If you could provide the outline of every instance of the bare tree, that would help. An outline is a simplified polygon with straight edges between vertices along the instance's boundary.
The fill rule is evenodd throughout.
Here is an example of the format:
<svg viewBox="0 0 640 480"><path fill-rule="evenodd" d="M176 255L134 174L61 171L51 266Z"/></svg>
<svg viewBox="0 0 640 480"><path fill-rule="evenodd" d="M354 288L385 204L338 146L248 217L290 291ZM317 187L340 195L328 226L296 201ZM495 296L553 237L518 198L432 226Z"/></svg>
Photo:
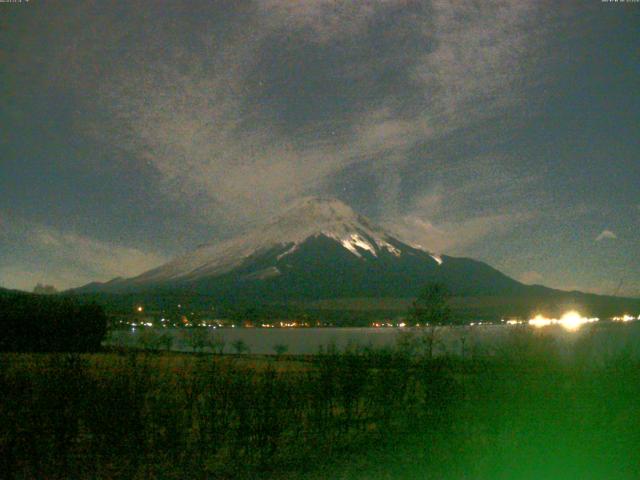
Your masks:
<svg viewBox="0 0 640 480"><path fill-rule="evenodd" d="M209 337L208 332L206 328L198 327L192 327L194 328L185 329L183 332L183 337L186 343L192 348L193 352L202 352L209 342Z"/></svg>
<svg viewBox="0 0 640 480"><path fill-rule="evenodd" d="M421 340L429 358L433 358L434 348L437 343L437 328L446 325L450 325L455 323L449 304L450 295L446 287L439 283L428 283L421 291L410 307L409 314L410 322L414 325L419 324L425 328Z"/></svg>
<svg viewBox="0 0 640 480"><path fill-rule="evenodd" d="M226 342L223 336L219 334L216 334L211 337L210 344L211 350L220 355L224 354L225 345L226 347Z"/></svg>
<svg viewBox="0 0 640 480"><path fill-rule="evenodd" d="M159 348L161 344L161 337L157 330L151 327L145 327L141 329L138 340L138 344L145 350L155 350Z"/></svg>
<svg viewBox="0 0 640 480"><path fill-rule="evenodd" d="M246 343L242 339L238 339L232 343L232 347L233 347L237 354L241 354L246 353L250 350L249 349Z"/></svg>
<svg viewBox="0 0 640 480"><path fill-rule="evenodd" d="M280 357L285 354L288 350L288 346L284 344L276 344L272 347L277 357Z"/></svg>

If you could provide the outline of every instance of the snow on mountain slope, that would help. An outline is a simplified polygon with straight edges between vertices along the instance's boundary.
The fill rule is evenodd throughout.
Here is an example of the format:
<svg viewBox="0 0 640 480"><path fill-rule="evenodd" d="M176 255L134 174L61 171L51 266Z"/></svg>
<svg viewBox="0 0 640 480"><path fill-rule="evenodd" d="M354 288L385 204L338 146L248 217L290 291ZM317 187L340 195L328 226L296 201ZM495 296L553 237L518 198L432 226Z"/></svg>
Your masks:
<svg viewBox="0 0 640 480"><path fill-rule="evenodd" d="M227 304L284 304L332 299L413 298L427 282L441 282L454 296L474 298L494 298L485 305L471 310L464 304L465 315L494 315L498 317L526 314L540 305L556 305L560 308L575 304L585 305L589 302L610 316L614 311L601 309L604 303L596 297L574 292L562 292L544 287L524 285L483 262L463 257L440 256L416 245L409 245L374 225L342 202L331 199L307 198L294 204L280 216L244 234L224 242L204 245L157 268L132 279L118 279L105 283L91 283L73 291L77 293L152 294L154 298L165 295L203 295ZM519 299L511 305L506 300Z"/></svg>
<svg viewBox="0 0 640 480"><path fill-rule="evenodd" d="M373 224L369 220L353 211L349 206L338 200L308 197L296 203L282 214L263 226L224 242L202 245L195 250L179 257L164 265L130 280L133 283L152 283L170 281L191 280L223 274L237 267L250 256L276 249L281 249L277 257L278 260L296 251L299 245L309 238L323 236L333 239L358 258L365 258L367 254L376 257L383 251L398 257L402 255L401 243ZM439 257L433 257L440 263Z"/></svg>

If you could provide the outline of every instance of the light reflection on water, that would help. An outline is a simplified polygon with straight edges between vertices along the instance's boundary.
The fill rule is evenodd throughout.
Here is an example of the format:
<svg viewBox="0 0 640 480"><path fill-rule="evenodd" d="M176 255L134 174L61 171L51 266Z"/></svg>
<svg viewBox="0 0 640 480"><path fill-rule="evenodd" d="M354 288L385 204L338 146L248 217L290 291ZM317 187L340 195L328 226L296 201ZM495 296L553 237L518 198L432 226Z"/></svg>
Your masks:
<svg viewBox="0 0 640 480"><path fill-rule="evenodd" d="M537 329L528 326L500 325L485 325L470 327L440 327L436 329L436 354L470 355L477 354L490 354L509 344L517 334L528 332L534 335L553 338L560 354L569 355L577 348L589 351L589 356L600 357L623 352L640 358L640 322L626 324L613 324L585 325L577 331L569 331L558 325ZM286 345L288 354L316 354L322 346L334 345L339 351L354 345L378 348L395 346L399 335L422 335L428 330L419 328L284 328L265 329L220 328L206 330L211 338L222 338L225 343L225 353L234 353L233 343L241 339L253 354L273 354L275 345ZM107 344L143 348L145 331L172 336L173 341L170 349L177 351L192 351L188 336L191 329L161 328L146 327L112 332ZM212 351L210 347L203 350Z"/></svg>

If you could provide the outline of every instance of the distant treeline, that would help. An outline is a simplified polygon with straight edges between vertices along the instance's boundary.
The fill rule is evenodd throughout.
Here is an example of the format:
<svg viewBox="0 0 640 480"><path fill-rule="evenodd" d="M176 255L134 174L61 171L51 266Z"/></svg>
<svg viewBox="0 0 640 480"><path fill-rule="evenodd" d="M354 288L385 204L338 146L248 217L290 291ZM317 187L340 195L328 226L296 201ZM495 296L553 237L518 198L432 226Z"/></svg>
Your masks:
<svg viewBox="0 0 640 480"><path fill-rule="evenodd" d="M107 321L103 308L96 304L83 304L70 297L56 297L3 291L0 295L0 351L45 352L83 352L100 350L100 344L106 333Z"/></svg>
<svg viewBox="0 0 640 480"><path fill-rule="evenodd" d="M209 295L189 294L165 294L149 292L137 294L114 294L110 293L82 294L76 296L84 303L94 302L104 306L107 313L114 316L125 315L135 313L137 306L144 305L145 315L160 314L166 318L178 319L184 314L196 313L189 319L210 318L223 319L240 324L247 320L256 324L290 320L307 322L311 325L318 323L339 326L369 326L372 322L398 318L406 315L406 310L390 311L386 309L367 309L357 310L346 308L319 308L293 302L286 304L264 304L258 300L237 302Z"/></svg>
<svg viewBox="0 0 640 480"><path fill-rule="evenodd" d="M413 298L341 298L308 302L295 300L279 303L267 303L260 297L239 300L220 296L181 291L151 291L136 293L83 293L76 296L84 303L95 302L105 307L107 313L114 315L125 315L133 313L138 305L143 305L146 314L158 313L169 318L176 318L195 311L195 318L213 318L230 320L236 323L247 320L257 323L285 320L292 320L341 326L368 326L373 322L403 319L406 315ZM561 292L541 288L530 295L451 297L451 311L456 320L467 322L498 322L504 318L531 318L539 313L557 318L567 311L574 309L586 316L604 319L627 312L640 312L640 299L632 299L583 294L579 292Z"/></svg>

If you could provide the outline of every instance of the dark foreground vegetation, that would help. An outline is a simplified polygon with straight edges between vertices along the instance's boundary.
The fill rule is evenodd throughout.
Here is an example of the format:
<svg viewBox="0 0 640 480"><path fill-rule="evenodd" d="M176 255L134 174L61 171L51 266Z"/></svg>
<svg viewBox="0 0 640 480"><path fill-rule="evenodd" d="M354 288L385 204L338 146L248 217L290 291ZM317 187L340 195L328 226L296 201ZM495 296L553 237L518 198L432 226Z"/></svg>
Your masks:
<svg viewBox="0 0 640 480"><path fill-rule="evenodd" d="M340 354L330 350L309 358L225 356L120 352L97 354L1 354L0 359L0 479L49 478L99 479L103 478L176 479L194 478L417 479L632 479L640 470L640 364L621 354L593 366L578 352L571 361L560 360L551 341L519 329L499 353L479 359L431 358L405 345L388 351L354 349Z"/></svg>
<svg viewBox="0 0 640 480"><path fill-rule="evenodd" d="M99 350L107 329L107 318L102 307L93 303L80 303L76 298L60 296L48 296L1 290L0 295L0 351L25 352L86 352Z"/></svg>

